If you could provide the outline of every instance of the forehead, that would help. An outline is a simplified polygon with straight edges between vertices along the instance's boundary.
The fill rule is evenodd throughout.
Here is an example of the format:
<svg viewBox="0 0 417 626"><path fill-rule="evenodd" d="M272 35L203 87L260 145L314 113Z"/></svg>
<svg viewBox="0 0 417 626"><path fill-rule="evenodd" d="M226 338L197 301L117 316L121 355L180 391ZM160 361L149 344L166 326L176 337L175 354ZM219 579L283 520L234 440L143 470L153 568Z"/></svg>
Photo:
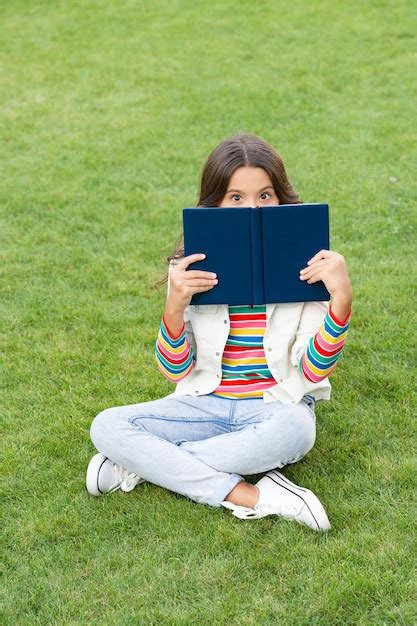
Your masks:
<svg viewBox="0 0 417 626"><path fill-rule="evenodd" d="M255 191L272 185L271 179L268 173L262 168L256 167L243 166L236 169L229 180L228 189L233 189L241 191Z"/></svg>

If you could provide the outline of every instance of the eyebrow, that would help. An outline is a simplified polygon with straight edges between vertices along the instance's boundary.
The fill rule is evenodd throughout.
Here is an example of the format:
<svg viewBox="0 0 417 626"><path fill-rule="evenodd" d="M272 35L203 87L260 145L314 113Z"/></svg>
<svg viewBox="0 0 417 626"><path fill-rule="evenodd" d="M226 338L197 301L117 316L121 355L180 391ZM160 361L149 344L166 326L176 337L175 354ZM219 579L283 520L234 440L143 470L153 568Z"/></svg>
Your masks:
<svg viewBox="0 0 417 626"><path fill-rule="evenodd" d="M259 190L260 193L267 190L268 189L273 189L273 186L271 185L269 185ZM243 192L239 190L235 189L228 189L226 193L234 192L242 194Z"/></svg>

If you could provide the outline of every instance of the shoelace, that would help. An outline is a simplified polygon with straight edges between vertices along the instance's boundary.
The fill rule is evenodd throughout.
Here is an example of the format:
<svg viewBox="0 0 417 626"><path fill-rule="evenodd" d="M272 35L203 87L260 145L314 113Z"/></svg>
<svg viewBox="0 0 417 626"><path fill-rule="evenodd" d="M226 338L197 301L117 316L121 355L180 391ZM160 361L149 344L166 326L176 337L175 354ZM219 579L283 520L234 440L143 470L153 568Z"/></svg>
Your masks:
<svg viewBox="0 0 417 626"><path fill-rule="evenodd" d="M139 481L139 477L133 473L129 473L125 480L124 479L121 485L121 489L124 491L130 491L137 485Z"/></svg>
<svg viewBox="0 0 417 626"><path fill-rule="evenodd" d="M114 476L114 481L115 487L110 491L114 491L120 487L124 491L128 491L134 488L139 481L139 477L135 474L131 472L127 469L113 462Z"/></svg>
<svg viewBox="0 0 417 626"><path fill-rule="evenodd" d="M297 518L301 508L296 506L291 507L287 507L285 512L279 511L270 505L268 504L258 504L253 508L249 508L236 505L226 501L226 504L222 503L225 508L232 509L233 515L241 519L256 519L271 514L279 514L284 517Z"/></svg>
<svg viewBox="0 0 417 626"><path fill-rule="evenodd" d="M270 507L266 505L256 505L255 508L238 507L233 511L233 515L241 519L245 519L252 518L256 519L257 518L266 516L270 512Z"/></svg>

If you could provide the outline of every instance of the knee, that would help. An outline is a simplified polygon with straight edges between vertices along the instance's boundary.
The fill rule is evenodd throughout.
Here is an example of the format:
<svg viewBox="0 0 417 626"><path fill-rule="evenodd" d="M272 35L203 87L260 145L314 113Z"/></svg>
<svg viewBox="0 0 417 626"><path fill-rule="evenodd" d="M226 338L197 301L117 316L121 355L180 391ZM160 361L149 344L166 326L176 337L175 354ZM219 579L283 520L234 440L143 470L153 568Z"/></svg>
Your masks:
<svg viewBox="0 0 417 626"><path fill-rule="evenodd" d="M297 429L297 435L300 458L306 455L313 447L315 443L316 433L315 422L306 421Z"/></svg>
<svg viewBox="0 0 417 626"><path fill-rule="evenodd" d="M301 407L293 407L291 414L284 419L277 422L273 419L266 422L264 427L260 429L264 437L265 446L274 451L278 456L281 464L285 464L295 462L307 454L314 446L316 435L316 430L314 417L306 412L309 410Z"/></svg>
<svg viewBox="0 0 417 626"><path fill-rule="evenodd" d="M289 433L292 437L294 441L295 460L299 460L309 452L313 448L316 437L316 429L315 418L310 413L309 409L303 406L299 405L296 409L293 415L293 419L289 425Z"/></svg>
<svg viewBox="0 0 417 626"><path fill-rule="evenodd" d="M316 428L315 417L311 414L310 409L303 405L299 405L294 408L291 421L288 426L290 431L293 435L298 444L300 450L304 450L305 455L314 445L316 437Z"/></svg>
<svg viewBox="0 0 417 626"><path fill-rule="evenodd" d="M90 436L94 445L98 450L102 449L104 443L111 438L111 431L114 430L114 414L111 409L105 409L96 416L93 421L90 428Z"/></svg>

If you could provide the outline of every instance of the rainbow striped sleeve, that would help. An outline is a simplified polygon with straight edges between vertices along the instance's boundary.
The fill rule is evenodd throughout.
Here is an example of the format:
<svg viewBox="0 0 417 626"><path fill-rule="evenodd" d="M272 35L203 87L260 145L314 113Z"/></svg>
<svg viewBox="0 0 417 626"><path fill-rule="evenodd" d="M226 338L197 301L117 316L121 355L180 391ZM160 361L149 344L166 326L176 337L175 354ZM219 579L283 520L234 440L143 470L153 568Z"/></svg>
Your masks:
<svg viewBox="0 0 417 626"><path fill-rule="evenodd" d="M343 323L336 318L330 307L319 330L314 337L311 338L307 347L299 364L300 370L308 380L314 383L319 382L329 375L334 369L343 351L346 341L351 315L351 311Z"/></svg>
<svg viewBox="0 0 417 626"><path fill-rule="evenodd" d="M155 354L158 366L163 375L171 381L177 383L187 375L191 370L194 364L194 357L192 348L189 343L186 336L184 324L178 336L174 338L166 324L163 317L155 346Z"/></svg>

